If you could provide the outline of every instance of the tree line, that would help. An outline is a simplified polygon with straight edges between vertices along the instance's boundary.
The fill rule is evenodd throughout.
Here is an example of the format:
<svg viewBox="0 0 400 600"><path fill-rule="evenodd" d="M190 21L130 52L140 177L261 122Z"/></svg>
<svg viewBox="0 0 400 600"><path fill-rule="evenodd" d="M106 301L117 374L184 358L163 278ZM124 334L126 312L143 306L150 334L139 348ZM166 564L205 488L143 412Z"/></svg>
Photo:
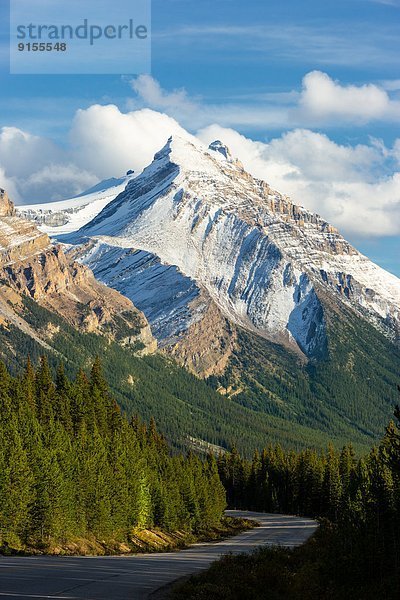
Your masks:
<svg viewBox="0 0 400 600"><path fill-rule="evenodd" d="M153 419L148 426L135 417L128 421L121 413L109 390L102 373L100 361L96 359L88 376L82 369L75 378L68 378L61 364L54 378L46 358L42 357L37 368L29 360L21 376L12 377L4 364L0 363L0 548L17 548L45 546L52 542L65 542L73 536L112 537L123 541L132 529L158 526L170 531L178 529L194 532L219 524L226 503L224 489L219 478L216 460L211 455L204 460L192 454L172 456L165 440L157 430Z"/></svg>

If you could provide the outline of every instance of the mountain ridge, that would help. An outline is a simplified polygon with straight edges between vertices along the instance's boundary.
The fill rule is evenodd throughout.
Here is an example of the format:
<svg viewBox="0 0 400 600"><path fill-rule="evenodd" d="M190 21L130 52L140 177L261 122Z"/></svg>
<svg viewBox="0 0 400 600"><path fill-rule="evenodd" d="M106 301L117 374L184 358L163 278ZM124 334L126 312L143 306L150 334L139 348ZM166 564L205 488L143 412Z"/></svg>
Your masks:
<svg viewBox="0 0 400 600"><path fill-rule="evenodd" d="M134 176L133 172L128 172L126 176L119 178L113 178L102 181L89 189L74 197L68 199L41 204L41 203L30 205L20 205L16 207L16 213L23 218L33 221L38 225L40 225L42 230L49 235L56 235L69 233L75 230L91 220L105 206L126 187L127 183Z"/></svg>

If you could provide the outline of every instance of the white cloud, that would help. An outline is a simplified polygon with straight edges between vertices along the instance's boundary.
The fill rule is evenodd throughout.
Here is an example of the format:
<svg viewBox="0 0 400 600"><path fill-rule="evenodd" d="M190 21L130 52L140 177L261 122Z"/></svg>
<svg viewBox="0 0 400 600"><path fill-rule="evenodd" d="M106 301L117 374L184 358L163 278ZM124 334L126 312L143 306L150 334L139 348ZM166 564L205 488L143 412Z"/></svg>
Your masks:
<svg viewBox="0 0 400 600"><path fill-rule="evenodd" d="M98 178L94 175L72 164L55 164L51 163L40 170L35 172L22 183L22 191L26 197L32 196L36 199L43 199L45 202L48 198L48 190L52 189L51 199L55 201L79 194L82 190L87 189L98 182Z"/></svg>
<svg viewBox="0 0 400 600"><path fill-rule="evenodd" d="M272 187L289 196L297 203L321 215L347 235L380 236L400 234L400 173L390 171L387 162L400 148L400 139L391 151L374 141L371 145L345 146L337 144L324 135L307 130L294 130L266 143L250 140L233 130L214 125L198 132L198 136L205 144L215 139L221 139L242 162L247 170L256 176L267 181Z"/></svg>
<svg viewBox="0 0 400 600"><path fill-rule="evenodd" d="M0 131L0 164L6 171L9 177L13 177L28 176L47 165L51 161L57 160L63 157L63 151L46 138L38 137L14 127L3 127Z"/></svg>
<svg viewBox="0 0 400 600"><path fill-rule="evenodd" d="M15 127L5 127L0 130L0 171L3 187L7 188L10 196L17 202L30 202L55 200L78 193L98 180L94 175L86 172L76 165L70 164L68 152L57 145L47 138L36 136Z"/></svg>
<svg viewBox="0 0 400 600"><path fill-rule="evenodd" d="M100 179L121 174L129 169L140 171L151 162L155 152L163 146L171 134L177 134L183 136L189 135L177 122L168 116L148 109L144 109L123 114L115 105L102 106L94 105L87 109L78 111L73 124L70 136L75 162L90 172L95 173Z"/></svg>
<svg viewBox="0 0 400 600"><path fill-rule="evenodd" d="M389 80L385 80L380 83L381 87L386 90L389 91L399 91L400 89L400 79L391 79Z"/></svg>
<svg viewBox="0 0 400 600"><path fill-rule="evenodd" d="M10 198L17 202L20 201L20 196L18 191L16 182L11 178L6 175L4 169L0 167L0 188L5 189L7 192Z"/></svg>
<svg viewBox="0 0 400 600"><path fill-rule="evenodd" d="M158 110L166 111L171 110L179 110L192 113L193 111L198 109L198 103L194 100L190 99L185 89L174 90L171 92L167 92L161 88L160 84L150 75L141 75L130 82L132 88L148 106L151 106Z"/></svg>
<svg viewBox="0 0 400 600"><path fill-rule="evenodd" d="M263 102L256 104L252 103L251 109L247 102L240 101L217 104L202 102L200 98L191 98L184 89L169 92L163 89L158 82L149 75L142 75L130 82L132 88L137 95L136 99L128 101L128 107L136 109L142 106L147 106L153 109L162 111L177 120L184 126L193 130L215 122L225 126L245 127L256 128L262 123L262 127L283 127L288 125L288 109L277 104L276 100L270 100L271 106Z"/></svg>
<svg viewBox="0 0 400 600"><path fill-rule="evenodd" d="M394 144L391 154L391 155L395 160L399 168L400 166L400 139L397 139Z"/></svg>
<svg viewBox="0 0 400 600"><path fill-rule="evenodd" d="M73 196L88 188L99 180L124 174L130 168L138 172L151 162L155 152L163 146L171 134L189 135L175 120L165 114L146 109L124 114L114 105L103 106L94 105L87 109L77 111L69 136L69 146L65 149L55 145L50 139L36 136L16 128L3 128L0 132L0 175L4 187L10 190L10 195L19 203L29 203L50 201Z"/></svg>
<svg viewBox="0 0 400 600"><path fill-rule="evenodd" d="M283 102L281 92L265 94L255 94L233 101L227 101L216 104L202 101L198 98L191 98L184 89L169 92L163 89L158 82L148 75L141 76L131 81L131 86L137 96L127 104L134 109L144 106L163 111L190 129L202 128L214 122L227 127L244 128L261 128L278 129L294 127L311 127L324 125L338 127L346 125L362 126L373 121L396 122L400 121L400 101L390 97L387 91L395 91L389 82L384 82L387 87L369 83L358 86L354 85L341 85L326 74L317 70L304 75L301 92L294 90L285 93Z"/></svg>
<svg viewBox="0 0 400 600"><path fill-rule="evenodd" d="M344 86L333 80L325 73L318 71L314 71L307 74L303 79L303 88L299 102L299 110L304 111L305 116L318 121L322 120L349 121L363 124L373 120L400 120L400 102L391 99L385 90L373 84L367 84L359 86L351 85Z"/></svg>

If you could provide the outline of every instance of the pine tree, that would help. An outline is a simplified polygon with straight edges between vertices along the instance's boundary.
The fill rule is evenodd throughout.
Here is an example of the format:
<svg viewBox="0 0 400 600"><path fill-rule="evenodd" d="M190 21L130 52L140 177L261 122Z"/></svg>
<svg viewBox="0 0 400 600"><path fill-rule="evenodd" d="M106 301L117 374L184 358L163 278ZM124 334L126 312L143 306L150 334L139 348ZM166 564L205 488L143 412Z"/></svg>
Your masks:
<svg viewBox="0 0 400 600"><path fill-rule="evenodd" d="M1 452L0 457L0 545L6 544L10 546L19 547L21 541L25 541L28 533L29 515L29 508L34 498L33 485L33 476L29 465L28 458L19 434L16 420L12 417L8 423L6 437L2 431L0 437Z"/></svg>
<svg viewBox="0 0 400 600"><path fill-rule="evenodd" d="M40 360L40 365L36 372L35 382L36 390L36 403L39 420L43 423L47 423L54 417L54 403L55 387L53 381L51 372L49 366L47 356L42 356Z"/></svg>
<svg viewBox="0 0 400 600"><path fill-rule="evenodd" d="M64 364L60 363L57 369L55 387L55 397L56 415L58 419L60 419L66 428L71 431L72 429L71 411L70 402L71 387L65 372Z"/></svg>
<svg viewBox="0 0 400 600"><path fill-rule="evenodd" d="M323 514L335 521L337 521L339 508L343 489L339 469L339 461L334 449L330 444L327 452L322 487L322 506Z"/></svg>
<svg viewBox="0 0 400 600"><path fill-rule="evenodd" d="M31 361L30 357L28 356L24 375L22 380L23 384L24 393L27 400L31 407L35 412L36 408L36 377L35 370Z"/></svg>

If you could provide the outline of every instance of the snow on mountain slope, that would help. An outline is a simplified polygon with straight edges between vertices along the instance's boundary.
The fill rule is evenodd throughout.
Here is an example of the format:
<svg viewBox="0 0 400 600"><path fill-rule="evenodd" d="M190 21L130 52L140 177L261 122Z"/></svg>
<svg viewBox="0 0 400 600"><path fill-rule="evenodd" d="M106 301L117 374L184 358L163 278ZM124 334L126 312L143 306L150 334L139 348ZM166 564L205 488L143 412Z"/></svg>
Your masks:
<svg viewBox="0 0 400 600"><path fill-rule="evenodd" d="M212 301L207 291L193 280L181 273L177 267L165 264L156 256L144 251L112 246L96 240L89 240L86 244L70 247L69 255L92 268L95 276L100 280L129 298L146 316L150 324L152 333L158 342L159 347L175 357L178 362L194 373L205 377L223 373L235 347L236 333Z"/></svg>
<svg viewBox="0 0 400 600"><path fill-rule="evenodd" d="M133 172L121 178L114 178L103 181L77 196L73 198L49 203L18 206L16 208L18 214L22 217L35 222L40 228L44 232L52 236L56 236L69 233L77 230L89 222L112 200L125 189L126 185L134 176Z"/></svg>
<svg viewBox="0 0 400 600"><path fill-rule="evenodd" d="M359 253L331 226L320 217L294 204L286 197L274 191L264 182L250 176L221 143L216 142L208 149L197 141L171 138L163 149L155 155L154 161L90 222L79 231L74 239L95 238L104 244L126 249L135 248L159 257L164 264L176 266L181 273L205 289L223 313L232 321L269 338L282 342L294 343L309 356L320 352L326 341L323 302L327 297L350 306L361 315L388 332L399 331L400 280L377 266Z"/></svg>
<svg viewBox="0 0 400 600"><path fill-rule="evenodd" d="M200 291L195 282L181 273L176 267L163 264L158 257L147 252L111 246L96 241L92 241L78 250L79 260L88 266L93 266L93 272L97 278L130 299L138 308L144 312L151 325L153 334L162 345L172 343L194 323L201 319L205 308L202 303L194 302L200 295Z"/></svg>

